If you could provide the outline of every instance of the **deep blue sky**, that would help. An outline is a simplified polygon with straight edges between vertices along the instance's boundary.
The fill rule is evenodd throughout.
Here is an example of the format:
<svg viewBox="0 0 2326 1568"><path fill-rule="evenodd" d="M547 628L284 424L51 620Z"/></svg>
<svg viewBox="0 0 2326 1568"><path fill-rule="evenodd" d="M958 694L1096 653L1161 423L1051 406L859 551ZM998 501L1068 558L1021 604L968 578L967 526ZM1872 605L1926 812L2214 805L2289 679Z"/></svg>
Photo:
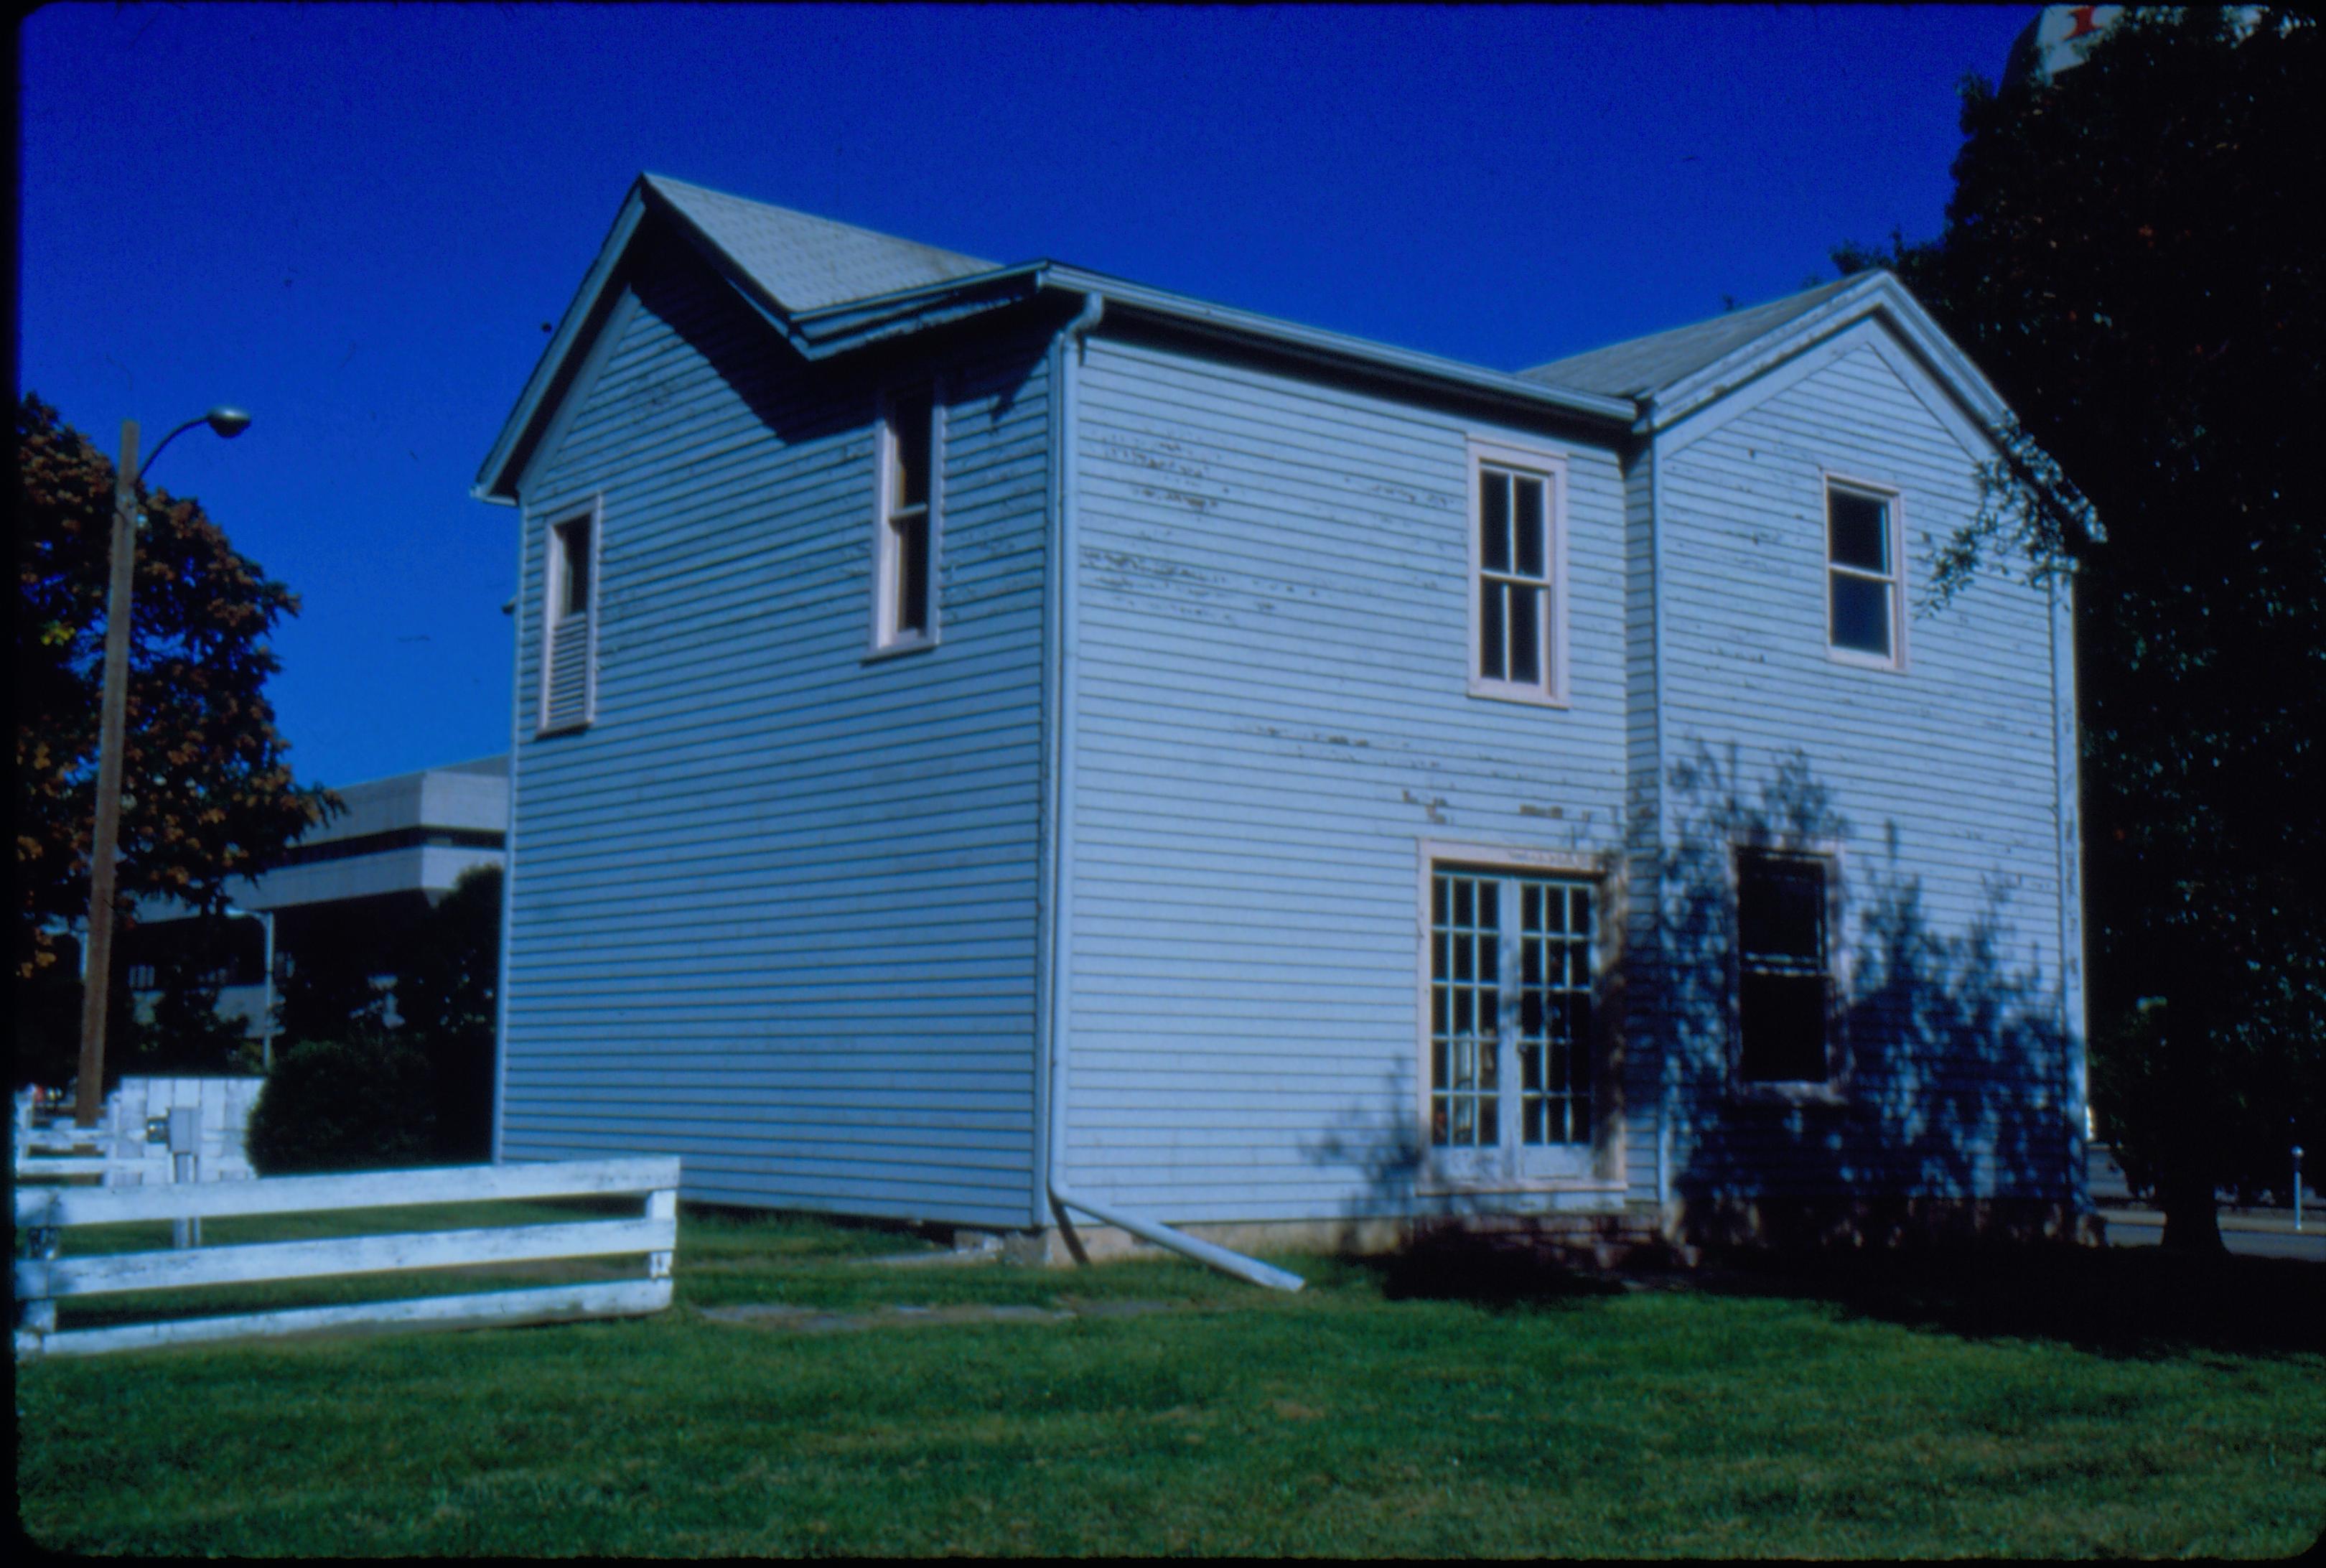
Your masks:
<svg viewBox="0 0 2326 1568"><path fill-rule="evenodd" d="M468 486L637 173L643 169L1007 263L1046 256L1221 303L1508 369L1777 296L1828 276L1837 241L1935 234L1949 191L1960 78L1995 75L2034 8L1111 9L61 5L23 23L20 387L36 390L109 451L130 416L147 438L221 400L247 406L256 424L233 444L190 432L150 476L161 488L200 497L240 547L302 596L303 613L275 638L285 667L270 687L302 781L340 784L506 748L515 513L470 500Z"/></svg>

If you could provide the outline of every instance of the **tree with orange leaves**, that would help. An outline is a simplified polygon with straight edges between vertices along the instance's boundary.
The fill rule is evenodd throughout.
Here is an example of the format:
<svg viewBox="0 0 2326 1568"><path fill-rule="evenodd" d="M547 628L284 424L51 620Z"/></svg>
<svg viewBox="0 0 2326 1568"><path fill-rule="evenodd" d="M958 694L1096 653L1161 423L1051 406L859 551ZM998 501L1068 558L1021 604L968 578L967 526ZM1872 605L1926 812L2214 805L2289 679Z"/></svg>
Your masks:
<svg viewBox="0 0 2326 1568"><path fill-rule="evenodd" d="M266 634L298 608L295 596L234 547L197 501L155 490L141 496L118 873L123 914L137 897L168 897L207 912L222 907L230 878L262 873L339 803L328 791L295 784L264 686L279 667ZM16 531L20 600L15 628L16 926L13 957L21 999L78 989L66 929L88 910L114 462L33 395L19 406ZM78 1008L19 1006L17 1077L57 1083L70 1069L74 1040L61 1025Z"/></svg>

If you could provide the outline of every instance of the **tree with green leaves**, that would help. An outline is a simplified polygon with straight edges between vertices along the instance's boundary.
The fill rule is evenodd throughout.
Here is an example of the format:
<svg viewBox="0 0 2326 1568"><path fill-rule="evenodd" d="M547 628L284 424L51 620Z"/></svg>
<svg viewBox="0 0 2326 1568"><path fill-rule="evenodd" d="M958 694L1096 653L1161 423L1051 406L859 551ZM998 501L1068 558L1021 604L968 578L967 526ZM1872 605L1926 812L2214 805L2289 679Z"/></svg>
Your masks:
<svg viewBox="0 0 2326 1568"><path fill-rule="evenodd" d="M171 897L200 910L220 910L230 878L262 873L339 802L327 791L296 785L264 686L280 666L265 637L298 603L288 589L237 550L197 501L156 490L142 494L129 671L118 888L124 916L137 897ZM15 535L20 595L15 627L16 927L12 957L19 985L52 994L69 985L70 927L87 914L115 469L112 460L35 396L26 395L18 410L18 494ZM74 1058L74 1041L19 1027L18 1078L60 1083ZM77 1009L42 1008L38 1018L78 1017Z"/></svg>
<svg viewBox="0 0 2326 1568"><path fill-rule="evenodd" d="M274 1022L280 1038L292 1041L338 1041L372 1033L386 1027L388 992L383 985L386 970L377 942L360 930L361 914L347 915L328 910L310 912L302 931L281 954Z"/></svg>
<svg viewBox="0 0 2326 1568"><path fill-rule="evenodd" d="M1897 271L2016 411L1977 522L1942 549L1942 590L1996 551L2072 572L2076 583L2095 1106L2129 1173L2162 1200L2168 1246L2219 1249L2215 1191L2285 1190L2291 1143L2326 1145L2326 527L2312 441L2321 409L2318 193L2326 188L2326 87L2313 19L2197 10L2134 13L2056 79L1965 84L1955 193L1936 241L1837 250L1844 273L1879 264Z"/></svg>
<svg viewBox="0 0 2326 1568"><path fill-rule="evenodd" d="M220 985L250 957L246 939L256 933L235 929L239 923L213 913L144 930L166 932L171 938L154 957L151 990L143 1011L135 1007L123 983L127 965L116 963L118 1019L108 1013L107 1065L111 1074L159 1076L248 1073L258 1069L260 1049L239 1016L219 1011Z"/></svg>
<svg viewBox="0 0 2326 1568"><path fill-rule="evenodd" d="M496 1075L496 1031L503 872L498 866L479 866L465 872L407 938L398 964L393 997L402 1035L429 1059L433 1071L436 1149L440 1158L457 1162L490 1158Z"/></svg>
<svg viewBox="0 0 2326 1568"><path fill-rule="evenodd" d="M430 1163L434 1149L434 1085L424 1054L373 1023L340 1039L296 1041L284 1049L252 1108L245 1141L249 1158L261 1175L405 1167Z"/></svg>
<svg viewBox="0 0 2326 1568"><path fill-rule="evenodd" d="M332 1107L321 1120L351 1138L349 1160L393 1148L443 1162L470 1162L489 1158L495 1090L497 999L503 873L494 865L463 872L451 890L406 928L381 940L368 940L349 923L327 920L302 932L284 978L277 1014L285 1044L279 1065L312 1046L335 1048L300 1055L302 1065L282 1087L266 1090L285 1126L298 1119L293 1110L311 1098ZM392 1078L404 1087L373 1099L368 1121L364 1087ZM308 1137L301 1159L329 1159L329 1144ZM375 1056L396 1056L402 1067L383 1066Z"/></svg>

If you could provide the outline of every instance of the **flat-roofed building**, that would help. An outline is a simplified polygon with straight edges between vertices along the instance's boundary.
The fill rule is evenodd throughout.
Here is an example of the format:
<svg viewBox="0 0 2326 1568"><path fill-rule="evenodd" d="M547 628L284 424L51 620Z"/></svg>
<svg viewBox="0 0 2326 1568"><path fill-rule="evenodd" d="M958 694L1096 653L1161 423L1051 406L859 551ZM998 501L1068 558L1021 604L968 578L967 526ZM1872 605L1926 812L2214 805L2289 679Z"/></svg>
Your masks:
<svg viewBox="0 0 2326 1568"><path fill-rule="evenodd" d="M277 868L259 877L237 879L228 887L229 909L250 918L235 919L220 985L219 1011L247 1020L254 1035L265 1036L270 997L265 958L270 919L277 973L311 955L356 956L385 975L395 943L472 868L503 865L508 818L507 758L502 754L337 788L346 810L305 835ZM136 925L124 938L132 994L153 993L161 971L187 937L191 911L170 901L142 903Z"/></svg>

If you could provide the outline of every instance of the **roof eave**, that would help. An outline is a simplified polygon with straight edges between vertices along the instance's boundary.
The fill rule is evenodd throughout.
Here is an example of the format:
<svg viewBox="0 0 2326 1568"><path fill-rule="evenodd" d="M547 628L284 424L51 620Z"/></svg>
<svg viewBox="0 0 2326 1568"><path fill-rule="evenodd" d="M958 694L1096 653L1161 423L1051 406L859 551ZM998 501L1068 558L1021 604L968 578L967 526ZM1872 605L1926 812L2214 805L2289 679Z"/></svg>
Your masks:
<svg viewBox="0 0 2326 1568"><path fill-rule="evenodd" d="M797 350L809 355L810 348L792 313L777 299L681 206L662 191L652 174L640 175L639 184L657 213L665 217L710 266L772 328Z"/></svg>
<svg viewBox="0 0 2326 1568"><path fill-rule="evenodd" d="M517 504L513 484L520 447L545 409L548 395L576 350L587 322L596 314L616 277L621 259L645 215L644 175L631 186L591 268L574 294L483 463L469 492L474 499L505 506Z"/></svg>
<svg viewBox="0 0 2326 1568"><path fill-rule="evenodd" d="M1041 272L1042 285L1079 294L1099 294L1109 304L1162 317L1224 336L1255 341L1343 364L1357 364L1406 379L1452 387L1629 427L1640 414L1633 399L1560 388L1466 363L1214 304L1071 266L1050 265Z"/></svg>
<svg viewBox="0 0 2326 1568"><path fill-rule="evenodd" d="M1021 301L1036 292L1044 263L1032 261L802 313L793 319L801 352L812 359L833 358L876 341L904 335Z"/></svg>
<svg viewBox="0 0 2326 1568"><path fill-rule="evenodd" d="M1998 435L2008 415L2007 406L1975 366L1957 349L1900 281L1887 272L1875 271L1812 310L1690 374L1643 395L1635 432L1643 435L1664 429L1732 392L1859 319L1884 314L1966 412L1990 435Z"/></svg>
<svg viewBox="0 0 2326 1568"><path fill-rule="evenodd" d="M1220 305L1054 262L1029 262L792 315L679 208L642 174L633 186L589 275L577 292L470 489L473 498L514 505L527 438L547 419L566 366L586 350L585 329L619 282L619 262L649 209L666 219L762 319L804 358L820 360L1027 298L1045 289L1103 296L1113 306L1175 322L1195 329L1428 385L1456 388L1633 429L1642 418L1641 404L1631 398L1563 388L1465 363Z"/></svg>
<svg viewBox="0 0 2326 1568"><path fill-rule="evenodd" d="M1634 400L1552 387L1499 371L1216 304L1056 262L1039 260L806 313L795 319L807 354L818 359L842 354L875 341L910 333L963 313L947 309L967 294L991 290L995 305L1014 303L1041 290L1102 296L1112 307L1158 316L1203 330L1434 383L1445 384L1629 426L1640 412Z"/></svg>

